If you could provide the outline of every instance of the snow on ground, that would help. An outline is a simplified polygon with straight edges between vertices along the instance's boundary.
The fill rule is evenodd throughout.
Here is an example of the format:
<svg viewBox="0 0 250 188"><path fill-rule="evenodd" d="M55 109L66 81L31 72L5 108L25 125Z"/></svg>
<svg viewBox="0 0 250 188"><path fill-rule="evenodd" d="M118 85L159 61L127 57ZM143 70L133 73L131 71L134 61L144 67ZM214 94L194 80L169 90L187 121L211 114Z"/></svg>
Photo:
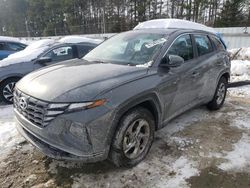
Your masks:
<svg viewBox="0 0 250 188"><path fill-rule="evenodd" d="M236 49L229 50L229 55L230 53L231 58L239 51L239 53L233 58L235 59L231 61L231 82L243 81L250 80L250 48L243 48L240 50L240 52L238 48Z"/></svg>
<svg viewBox="0 0 250 188"><path fill-rule="evenodd" d="M0 106L0 159L5 156L9 153L12 147L13 147L19 142L24 139L19 135L19 134L16 129L15 122L13 116L13 110L12 105L7 105L9 106Z"/></svg>
<svg viewBox="0 0 250 188"><path fill-rule="evenodd" d="M225 157L224 157L227 161L219 165L219 168L226 171L233 171L240 172L245 171L249 173L250 173L250 125L250 121L245 120L249 118L250 112L250 105L249 101L250 97L250 86L246 86L242 88L246 91L246 94L242 97L246 99L245 101L249 103L246 114L244 116L238 117L237 117L233 120L232 121L231 126L234 126L243 131L241 139L238 142L233 145L233 150L227 153ZM236 96L234 92L233 94Z"/></svg>
<svg viewBox="0 0 250 188"><path fill-rule="evenodd" d="M241 139L235 144L234 145L234 150L228 153L224 158L227 159L227 162L225 162L219 165L219 168L225 171L233 171L240 172L245 171L249 173L250 171L250 136L245 133L244 133Z"/></svg>
<svg viewBox="0 0 250 188"><path fill-rule="evenodd" d="M242 61L244 60L233 60L231 63L231 82L243 81L250 80L250 61L246 60Z"/></svg>
<svg viewBox="0 0 250 188"><path fill-rule="evenodd" d="M164 182L164 181L162 182L160 187L174 188L178 187L182 187L182 188L186 187L190 187L187 184L186 179L199 174L199 170L192 164L192 162L186 158L182 156L174 162L172 167L174 172L176 172L176 176L175 176L165 183Z"/></svg>
<svg viewBox="0 0 250 188"><path fill-rule="evenodd" d="M250 85L247 85L243 87L231 88L229 89L229 93L231 96L238 97L245 97L250 98Z"/></svg>
<svg viewBox="0 0 250 188"><path fill-rule="evenodd" d="M234 59L235 60L250 60L250 48L240 48L242 49L238 48L236 48L234 49L228 50L230 54L231 57L233 57L233 55L237 53L237 54Z"/></svg>

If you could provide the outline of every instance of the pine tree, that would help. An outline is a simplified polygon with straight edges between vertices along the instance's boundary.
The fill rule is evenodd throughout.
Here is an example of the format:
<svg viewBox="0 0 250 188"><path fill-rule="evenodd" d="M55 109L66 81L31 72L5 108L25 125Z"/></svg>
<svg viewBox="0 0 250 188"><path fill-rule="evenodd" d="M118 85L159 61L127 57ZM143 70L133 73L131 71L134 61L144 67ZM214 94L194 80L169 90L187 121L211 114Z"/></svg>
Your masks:
<svg viewBox="0 0 250 188"><path fill-rule="evenodd" d="M244 0L227 0L224 5L220 14L219 13L219 18L215 24L218 27L232 27L241 26L244 22L244 17L243 10Z"/></svg>

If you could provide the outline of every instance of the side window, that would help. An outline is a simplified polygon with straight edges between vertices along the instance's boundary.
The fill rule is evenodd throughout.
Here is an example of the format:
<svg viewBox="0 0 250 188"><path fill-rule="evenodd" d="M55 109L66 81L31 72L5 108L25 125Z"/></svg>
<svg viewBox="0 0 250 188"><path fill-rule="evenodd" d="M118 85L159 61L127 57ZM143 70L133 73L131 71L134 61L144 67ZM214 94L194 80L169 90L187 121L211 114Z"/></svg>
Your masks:
<svg viewBox="0 0 250 188"><path fill-rule="evenodd" d="M79 45L78 47L77 45L78 53L79 58L82 58L84 56L94 48L94 46L90 45Z"/></svg>
<svg viewBox="0 0 250 188"><path fill-rule="evenodd" d="M213 51L213 49L210 41L208 37L204 35L194 35L194 39L197 47L198 52L198 56L201 56L209 53Z"/></svg>
<svg viewBox="0 0 250 188"><path fill-rule="evenodd" d="M216 48L216 49L221 50L225 50L225 48L223 44L221 43L219 39L213 36L210 36L210 37L214 44Z"/></svg>
<svg viewBox="0 0 250 188"><path fill-rule="evenodd" d="M50 57L52 60L52 62L58 61L62 61L66 60L73 59L73 50L71 46L66 46L62 47L56 48L50 51L45 55L43 56L46 57Z"/></svg>
<svg viewBox="0 0 250 188"><path fill-rule="evenodd" d="M186 61L192 59L193 59L194 55L193 54L193 47L190 35L185 35L180 37L179 37L172 45L169 50L168 49L167 55L177 55L181 57Z"/></svg>
<svg viewBox="0 0 250 188"><path fill-rule="evenodd" d="M7 43L7 46L9 50L14 51L19 51L24 49L25 47L26 46L16 43Z"/></svg>

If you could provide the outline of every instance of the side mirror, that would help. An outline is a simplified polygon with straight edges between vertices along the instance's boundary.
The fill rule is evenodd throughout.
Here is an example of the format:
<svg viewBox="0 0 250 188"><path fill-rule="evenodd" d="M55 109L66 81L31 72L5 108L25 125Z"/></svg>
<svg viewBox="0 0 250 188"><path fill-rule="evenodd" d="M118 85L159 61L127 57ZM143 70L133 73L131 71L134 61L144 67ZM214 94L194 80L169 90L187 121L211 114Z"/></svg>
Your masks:
<svg viewBox="0 0 250 188"><path fill-rule="evenodd" d="M43 64L51 62L53 60L49 57L40 57L36 62L43 65Z"/></svg>
<svg viewBox="0 0 250 188"><path fill-rule="evenodd" d="M168 57L164 57L161 61L160 66L163 67L169 67L167 68L174 67L178 67L182 64L184 63L184 59L181 57L177 55L169 55Z"/></svg>

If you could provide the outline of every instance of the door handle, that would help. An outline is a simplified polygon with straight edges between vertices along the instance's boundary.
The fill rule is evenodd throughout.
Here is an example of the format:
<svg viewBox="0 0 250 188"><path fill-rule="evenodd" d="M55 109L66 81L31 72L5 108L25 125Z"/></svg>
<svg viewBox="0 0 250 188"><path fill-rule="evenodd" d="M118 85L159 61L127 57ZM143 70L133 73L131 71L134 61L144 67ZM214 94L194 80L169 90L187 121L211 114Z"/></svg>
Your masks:
<svg viewBox="0 0 250 188"><path fill-rule="evenodd" d="M199 76L201 74L198 72L193 72L192 74L192 78L195 78Z"/></svg>

